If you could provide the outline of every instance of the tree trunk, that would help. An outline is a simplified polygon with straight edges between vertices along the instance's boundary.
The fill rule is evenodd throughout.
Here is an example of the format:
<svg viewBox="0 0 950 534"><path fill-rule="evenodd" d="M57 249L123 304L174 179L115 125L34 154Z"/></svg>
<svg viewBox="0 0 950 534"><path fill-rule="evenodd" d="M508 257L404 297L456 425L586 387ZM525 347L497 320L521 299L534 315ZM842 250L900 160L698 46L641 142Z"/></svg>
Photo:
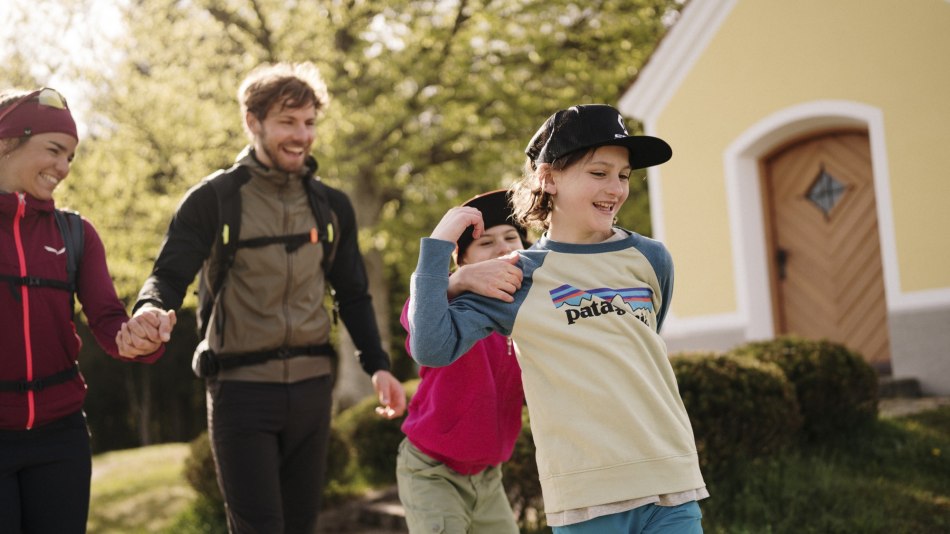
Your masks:
<svg viewBox="0 0 950 534"><path fill-rule="evenodd" d="M137 430L140 446L151 445L150 425L151 405L150 382L150 373L128 366L124 374L126 391L128 396L129 408Z"/></svg>
<svg viewBox="0 0 950 534"><path fill-rule="evenodd" d="M342 410L358 402L367 396L374 395L371 379L362 369L356 356L353 342L345 328L339 328L339 361L334 392L334 402L337 411ZM389 350L390 339L388 286L384 271L382 255L378 249L360 246L366 268L370 293L384 350ZM375 180L373 176L363 173L354 180L356 186L349 194L355 210L358 229L373 227L378 221L382 200L380 192L373 186Z"/></svg>
<svg viewBox="0 0 950 534"><path fill-rule="evenodd" d="M341 328L339 336L339 362L334 393L334 399L337 410L341 410L353 405L367 396L374 394L370 377L363 371L355 354L355 347L345 328ZM377 250L364 251L364 258L376 318L381 334L383 347L388 350L390 341L388 319L389 315L388 290L383 271L381 254Z"/></svg>
<svg viewBox="0 0 950 534"><path fill-rule="evenodd" d="M146 372L139 372L139 381L141 385L140 406L138 422L140 442L142 446L152 445L151 428L150 430L152 415L152 404L151 387L152 375L147 368L143 370Z"/></svg>

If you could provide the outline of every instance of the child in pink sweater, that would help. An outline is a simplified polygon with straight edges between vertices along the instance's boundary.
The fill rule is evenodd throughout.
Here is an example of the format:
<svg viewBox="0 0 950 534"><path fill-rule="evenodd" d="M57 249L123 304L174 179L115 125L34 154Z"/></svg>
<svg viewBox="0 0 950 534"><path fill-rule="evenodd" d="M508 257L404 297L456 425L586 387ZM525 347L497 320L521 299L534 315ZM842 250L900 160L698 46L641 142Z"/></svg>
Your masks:
<svg viewBox="0 0 950 534"><path fill-rule="evenodd" d="M409 406L409 413L401 428L406 435L400 447L397 462L398 487L410 532L466 532L476 534L519 533L502 482L500 464L509 459L520 431L523 400L521 374L510 339L494 332L477 343L453 365L445 367L420 367L421 382ZM449 299L464 291L475 291L510 302L512 293L520 286L521 271L509 261L497 259L525 246L526 231L513 220L506 189L477 196L463 205L478 209L483 215L485 228L476 239L471 228L458 239L456 261L460 269L450 277ZM400 320L408 332L407 303Z"/></svg>

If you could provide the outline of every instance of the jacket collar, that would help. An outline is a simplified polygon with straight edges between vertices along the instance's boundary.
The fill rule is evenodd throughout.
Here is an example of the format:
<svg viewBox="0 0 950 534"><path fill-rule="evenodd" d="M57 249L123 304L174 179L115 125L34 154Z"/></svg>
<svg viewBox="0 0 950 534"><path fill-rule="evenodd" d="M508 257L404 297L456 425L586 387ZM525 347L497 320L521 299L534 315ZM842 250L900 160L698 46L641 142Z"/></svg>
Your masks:
<svg viewBox="0 0 950 534"><path fill-rule="evenodd" d="M24 193L26 204L26 214L29 215L35 213L51 213L55 208L55 204L54 200L41 200ZM15 214L18 206L18 197L17 193L9 192L2 192L0 195L0 212L11 215Z"/></svg>
<svg viewBox="0 0 950 534"><path fill-rule="evenodd" d="M305 167L301 172L293 173L271 168L262 163L256 156L256 152L252 146L248 145L239 153L235 160L237 164L248 167L251 171L252 175L260 178L276 186L283 186L290 182L303 176L312 176L316 171L318 167L318 163L313 156L308 155L305 162Z"/></svg>

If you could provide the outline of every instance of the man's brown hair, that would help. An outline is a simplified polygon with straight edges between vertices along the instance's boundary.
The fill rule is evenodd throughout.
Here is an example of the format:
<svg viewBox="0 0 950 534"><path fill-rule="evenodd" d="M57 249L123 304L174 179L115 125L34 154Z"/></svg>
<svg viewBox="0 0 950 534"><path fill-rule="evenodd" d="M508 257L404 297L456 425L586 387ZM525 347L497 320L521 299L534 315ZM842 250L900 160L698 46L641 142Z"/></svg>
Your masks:
<svg viewBox="0 0 950 534"><path fill-rule="evenodd" d="M280 109L297 108L313 105L319 116L329 103L329 97L326 85L317 67L310 62L292 63L263 64L253 69L245 78L241 84L238 93L242 118L250 111L258 120L263 121L273 106L280 105ZM245 130L251 135L245 123Z"/></svg>

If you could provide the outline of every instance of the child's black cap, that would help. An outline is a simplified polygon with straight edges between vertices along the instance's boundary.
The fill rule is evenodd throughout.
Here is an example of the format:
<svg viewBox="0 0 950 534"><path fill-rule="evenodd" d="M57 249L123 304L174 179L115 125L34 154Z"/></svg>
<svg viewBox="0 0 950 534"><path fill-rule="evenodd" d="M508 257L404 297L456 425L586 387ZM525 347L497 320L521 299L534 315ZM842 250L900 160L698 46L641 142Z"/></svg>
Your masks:
<svg viewBox="0 0 950 534"><path fill-rule="evenodd" d="M495 226L506 224L513 226L518 232L524 245L527 246L527 233L525 228L515 221L508 190L501 189L477 195L465 202L462 206L473 207L481 212L484 224L486 230ZM469 226L457 241L457 260L461 261L467 249L474 240L473 235L473 227Z"/></svg>
<svg viewBox="0 0 950 534"><path fill-rule="evenodd" d="M672 151L669 145L661 139L649 136L632 136L627 132L622 115L614 108L608 105L591 104L574 106L567 109L558 111L549 117L533 137L525 150L525 154L536 163L550 163L563 156L579 150L608 145L625 146L628 150L632 169L644 168L664 163L672 157Z"/></svg>

